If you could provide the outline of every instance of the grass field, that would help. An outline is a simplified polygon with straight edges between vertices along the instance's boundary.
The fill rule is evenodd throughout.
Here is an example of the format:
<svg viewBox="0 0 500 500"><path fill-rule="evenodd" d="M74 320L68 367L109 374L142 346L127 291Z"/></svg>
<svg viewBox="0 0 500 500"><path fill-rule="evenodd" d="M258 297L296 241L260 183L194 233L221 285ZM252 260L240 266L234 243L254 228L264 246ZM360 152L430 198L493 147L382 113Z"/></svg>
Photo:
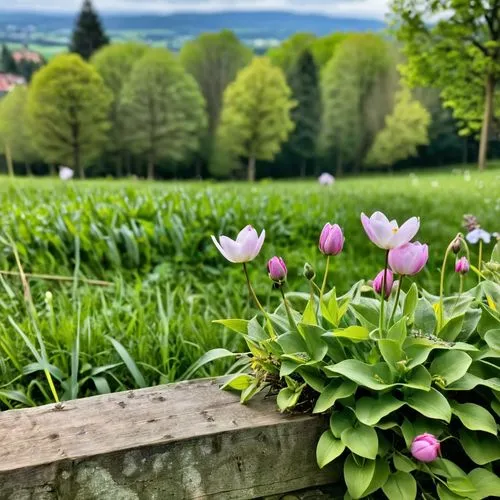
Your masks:
<svg viewBox="0 0 500 500"><path fill-rule="evenodd" d="M301 274L305 260L321 272L325 263L317 248L317 240L324 222L337 222L344 228L346 239L345 251L334 259L330 283L345 291L355 280L372 278L382 267L383 254L368 241L359 222L360 211L368 213L378 209L401 221L413 215L421 216L420 241L430 244L430 264L416 279L433 293L437 291L437 273L446 245L460 229L463 213L474 213L487 231L500 231L500 169L480 174L460 171L387 177L376 176L338 181L333 188L322 188L314 182L260 182L253 186L243 183L150 183L143 181L91 181L63 184L57 179L0 179L0 205L3 209L0 230L0 270L17 271L13 243L24 271L77 277L73 284L30 279L31 300L27 300L18 277L0 277L0 398L5 406L30 405L54 400L45 372L51 372L58 398L70 398L184 379L190 367L206 350L216 347L238 350L240 340L211 321L220 317L244 317L250 308L241 270L223 259L210 241L210 234L234 236L247 222L268 233L261 255L251 265L251 277L263 302L277 300L265 272L265 261L275 253L284 257L289 267L289 280L294 289L307 289ZM197 372L197 376L222 373L228 366L220 363ZM86 278L109 280L113 286L91 286L82 281ZM477 259L476 248L472 248L473 260Z"/></svg>

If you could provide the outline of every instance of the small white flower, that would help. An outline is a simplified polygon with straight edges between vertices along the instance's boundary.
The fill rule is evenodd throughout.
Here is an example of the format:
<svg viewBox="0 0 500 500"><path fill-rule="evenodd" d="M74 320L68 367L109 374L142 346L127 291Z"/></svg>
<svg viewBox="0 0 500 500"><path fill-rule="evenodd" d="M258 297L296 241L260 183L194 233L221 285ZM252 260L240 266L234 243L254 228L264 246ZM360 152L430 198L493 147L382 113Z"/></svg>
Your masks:
<svg viewBox="0 0 500 500"><path fill-rule="evenodd" d="M69 180L73 178L74 172L71 168L65 166L61 166L59 172L59 176L61 180L65 181Z"/></svg>
<svg viewBox="0 0 500 500"><path fill-rule="evenodd" d="M319 176L318 181L321 185L328 186L333 185L335 181L335 177L328 173L323 173Z"/></svg>
<svg viewBox="0 0 500 500"><path fill-rule="evenodd" d="M491 240L491 234L484 230L480 228L477 228L468 233L466 236L467 241L472 244L475 244L479 242L481 239L484 243L489 244Z"/></svg>

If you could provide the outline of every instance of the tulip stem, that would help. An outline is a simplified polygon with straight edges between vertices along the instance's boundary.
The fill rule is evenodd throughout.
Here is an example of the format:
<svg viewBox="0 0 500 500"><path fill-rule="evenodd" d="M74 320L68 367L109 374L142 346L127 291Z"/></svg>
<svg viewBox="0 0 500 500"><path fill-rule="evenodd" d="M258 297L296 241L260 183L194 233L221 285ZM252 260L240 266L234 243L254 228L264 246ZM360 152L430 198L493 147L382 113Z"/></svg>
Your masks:
<svg viewBox="0 0 500 500"><path fill-rule="evenodd" d="M284 305L286 310L290 325L291 326L297 331L298 331L297 326L295 322L292 314L287 300L286 299L285 294L283 288L283 286L280 286L280 290L283 300Z"/></svg>
<svg viewBox="0 0 500 500"><path fill-rule="evenodd" d="M382 338L382 334L384 326L384 320L385 298L385 293L387 278L388 262L389 254L389 250L386 251L384 270L381 293L381 303L379 323L379 333Z"/></svg>
<svg viewBox="0 0 500 500"><path fill-rule="evenodd" d="M460 279L459 292L458 296L453 309L452 316L454 316L455 310L458 305L460 299L462 295L463 291L464 276L461 273L459 279Z"/></svg>
<svg viewBox="0 0 500 500"><path fill-rule="evenodd" d="M326 261L326 263L324 277L322 285L320 292L320 303L321 301L326 287L329 270L330 260L330 255L328 255Z"/></svg>
<svg viewBox="0 0 500 500"><path fill-rule="evenodd" d="M479 243L479 247L478 266L478 272L479 270L478 277L478 283L482 282L481 281L481 270L482 262L483 246L483 242L480 238Z"/></svg>
<svg viewBox="0 0 500 500"><path fill-rule="evenodd" d="M401 275L399 280L395 301L391 315L388 324L390 326L392 321L393 321L397 308L400 296L400 293L402 288L402 284L404 276L402 275ZM384 292L385 294L385 290L384 288Z"/></svg>
<svg viewBox="0 0 500 500"><path fill-rule="evenodd" d="M443 327L444 319L444 285L446 266L449 255L452 249L453 242L448 245L446 250L441 270L440 283L440 295L439 304L438 327L438 332Z"/></svg>

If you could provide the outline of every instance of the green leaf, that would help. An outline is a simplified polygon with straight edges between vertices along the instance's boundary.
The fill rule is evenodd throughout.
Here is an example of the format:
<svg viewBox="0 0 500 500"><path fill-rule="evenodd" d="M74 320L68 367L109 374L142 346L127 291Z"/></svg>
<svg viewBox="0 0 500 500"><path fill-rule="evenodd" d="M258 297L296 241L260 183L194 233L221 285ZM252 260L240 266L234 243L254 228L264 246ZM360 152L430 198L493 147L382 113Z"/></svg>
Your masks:
<svg viewBox="0 0 500 500"><path fill-rule="evenodd" d="M403 313L404 316L412 317L415 311L417 305L418 297L418 289L416 283L413 283L407 293L404 304Z"/></svg>
<svg viewBox="0 0 500 500"><path fill-rule="evenodd" d="M348 359L334 365L326 366L324 370L337 374L339 374L355 382L359 385L366 387L373 390L382 390L387 389L393 386L392 381L392 376L388 366L384 363L379 363L375 365L369 365L354 359Z"/></svg>
<svg viewBox="0 0 500 500"><path fill-rule="evenodd" d="M256 379L253 383L241 392L240 399L240 401L243 405L247 402L258 393L267 385Z"/></svg>
<svg viewBox="0 0 500 500"><path fill-rule="evenodd" d="M436 328L437 322L435 313L433 308L426 298L422 298L418 300L417 305L415 309L414 320L414 326L418 329L427 334L433 334Z"/></svg>
<svg viewBox="0 0 500 500"><path fill-rule="evenodd" d="M318 369L311 366L301 366L297 371L302 377L308 386L309 386L314 390L320 393L324 390L325 386L325 382L324 377Z"/></svg>
<svg viewBox="0 0 500 500"><path fill-rule="evenodd" d="M397 341L388 339L381 339L378 341L378 345L383 358L391 367L396 368L399 361L405 359L405 355L402 350L400 345Z"/></svg>
<svg viewBox="0 0 500 500"><path fill-rule="evenodd" d="M231 352L225 349L217 348L207 352L203 355L194 363L191 366L184 374L182 378L185 379L189 379L204 365L222 358L239 356L239 354Z"/></svg>
<svg viewBox="0 0 500 500"><path fill-rule="evenodd" d="M379 316L380 310L380 302L374 299L365 297L360 297L358 303L351 303L350 307L352 311L361 324L370 330L370 331L378 327Z"/></svg>
<svg viewBox="0 0 500 500"><path fill-rule="evenodd" d="M352 427L354 420L352 412L349 410L345 409L340 412L333 412L330 418L330 428L333 434L336 438L340 438L343 431L348 428Z"/></svg>
<svg viewBox="0 0 500 500"><path fill-rule="evenodd" d="M410 458L403 455L401 453L395 452L393 458L394 466L397 470L408 473L411 472L417 468L416 465Z"/></svg>
<svg viewBox="0 0 500 500"><path fill-rule="evenodd" d="M417 435L411 422L405 418L402 425L400 426L407 448L410 448L412 442L416 435Z"/></svg>
<svg viewBox="0 0 500 500"><path fill-rule="evenodd" d="M336 379L331 381L323 391L318 399L314 408L313 413L321 413L333 407L337 400L350 396L356 392L357 386L354 382L348 380L346 381Z"/></svg>
<svg viewBox="0 0 500 500"><path fill-rule="evenodd" d="M248 325L249 321L241 319L224 319L220 320L214 320L213 323L220 324L233 331L237 333L244 334L246 335L248 330Z"/></svg>
<svg viewBox="0 0 500 500"><path fill-rule="evenodd" d="M344 463L344 479L346 483L348 491L352 498L355 499L361 498L370 485L375 472L375 460L366 460L358 459L359 465L351 453Z"/></svg>
<svg viewBox="0 0 500 500"><path fill-rule="evenodd" d="M297 391L287 387L280 390L277 397L277 403L279 408L282 412L288 409L295 407L301 394L302 390Z"/></svg>
<svg viewBox="0 0 500 500"><path fill-rule="evenodd" d="M258 321L256 317L253 317L249 322L247 326L248 336L251 339L257 342L261 342L265 341L269 339L269 337Z"/></svg>
<svg viewBox="0 0 500 500"><path fill-rule="evenodd" d="M400 401L390 394L385 394L377 398L367 397L363 397L356 402L355 413L359 421L367 425L372 426L378 423L381 419L395 411L405 404L403 401Z"/></svg>
<svg viewBox="0 0 500 500"><path fill-rule="evenodd" d="M136 385L141 388L147 387L147 384L142 374L138 368L135 362L130 355L123 345L119 342L111 337L107 336L106 337L112 344L118 354L127 367L134 380ZM203 356L196 362L199 363Z"/></svg>
<svg viewBox="0 0 500 500"><path fill-rule="evenodd" d="M241 374L236 374L230 377L230 379L223 384L221 388L224 390L228 388L241 391L245 389L250 386L255 379L255 377L251 375L247 374L243 374L239 373Z"/></svg>
<svg viewBox="0 0 500 500"><path fill-rule="evenodd" d="M408 473L400 471L398 471L391 475L383 487L382 486L383 491L389 500L413 500L416 498L417 488L416 482L412 475Z"/></svg>
<svg viewBox="0 0 500 500"><path fill-rule="evenodd" d="M304 341L306 345L307 349L306 351L314 361L321 361L324 357L328 350L328 346L322 337L325 331L321 328L316 326L299 323L298 327L303 336Z"/></svg>
<svg viewBox="0 0 500 500"><path fill-rule="evenodd" d="M430 391L432 379L430 374L424 366L420 365L412 370L409 374L409 376L404 386L421 390Z"/></svg>
<svg viewBox="0 0 500 500"><path fill-rule="evenodd" d="M390 328L387 335L387 339L396 342L401 348L407 336L406 317L403 317Z"/></svg>
<svg viewBox="0 0 500 500"><path fill-rule="evenodd" d="M297 332L288 332L290 333L285 333L279 336L276 340L278 344L283 350L284 354L306 353L307 347L301 335Z"/></svg>
<svg viewBox="0 0 500 500"><path fill-rule="evenodd" d="M438 484L437 488L437 492L440 500L463 500L463 497L457 495L441 484Z"/></svg>
<svg viewBox="0 0 500 500"><path fill-rule="evenodd" d="M479 465L485 465L500 459L500 441L497 439L492 439L490 435L464 429L460 430L460 442L466 454L470 457L472 461Z"/></svg>
<svg viewBox="0 0 500 500"><path fill-rule="evenodd" d="M426 465L429 467L433 474L443 477L447 478L458 477L466 477L464 471L453 462L449 460L441 458L437 458L437 459Z"/></svg>
<svg viewBox="0 0 500 500"><path fill-rule="evenodd" d="M331 333L329 332L323 335L326 336L331 336L343 338L346 338L354 342L358 342L365 341L369 339L369 331L367 328L360 326L350 326L350 327L343 329L336 330Z"/></svg>
<svg viewBox="0 0 500 500"><path fill-rule="evenodd" d="M331 430L326 430L321 436L318 442L316 450L316 457L318 465L322 469L323 467L337 458L343 453L345 446L340 439L336 439L332 434Z"/></svg>
<svg viewBox="0 0 500 500"><path fill-rule="evenodd" d="M484 336L484 339L490 348L494 351L498 353L500 353L500 329L495 329L497 330L491 330L487 332Z"/></svg>
<svg viewBox="0 0 500 500"><path fill-rule="evenodd" d="M497 434L497 426L494 418L487 410L480 406L472 403L467 403L461 404L451 400L452 413L458 417L462 422L464 426L471 430L475 430L487 432L496 436Z"/></svg>
<svg viewBox="0 0 500 500"><path fill-rule="evenodd" d="M444 381L444 385L447 386L463 377L467 372L472 362L472 359L469 355L462 351L447 351L447 352L437 355L435 359L431 362L430 370L432 377L438 377Z"/></svg>
<svg viewBox="0 0 500 500"><path fill-rule="evenodd" d="M468 477L453 477L448 479L447 484L448 489L452 492L462 497L470 498L475 492L476 494L476 489L474 485Z"/></svg>
<svg viewBox="0 0 500 500"><path fill-rule="evenodd" d="M444 340L451 342L455 341L459 335L462 329L464 322L465 314L451 318L444 326L439 332L439 337Z"/></svg>
<svg viewBox="0 0 500 500"><path fill-rule="evenodd" d="M469 473L468 476L472 484L474 485L476 492L472 497L475 500L483 499L489 497L498 497L500 490L500 478L494 473L482 468L476 468Z"/></svg>
<svg viewBox="0 0 500 500"><path fill-rule="evenodd" d="M378 450L378 437L375 429L365 424L360 423L355 427L351 427L344 430L341 435L342 442L354 453L365 458L373 460L376 458Z"/></svg>
<svg viewBox="0 0 500 500"><path fill-rule="evenodd" d="M446 398L439 392L435 389L431 388L430 392L416 391L407 397L407 404L412 408L428 418L443 420L449 422L451 418L451 408Z"/></svg>
<svg viewBox="0 0 500 500"><path fill-rule="evenodd" d="M390 469L388 461L385 457L378 457L376 460L374 474L369 486L363 494L364 498L365 497L372 494L383 486L387 480L390 474Z"/></svg>
<svg viewBox="0 0 500 500"><path fill-rule="evenodd" d="M477 329L480 335L485 335L488 331L498 329L500 325L500 316L499 314L483 304L480 304L480 306L483 311L480 320L478 324Z"/></svg>
<svg viewBox="0 0 500 500"><path fill-rule="evenodd" d="M315 301L313 297L311 297L307 304L303 314L301 322L305 324L317 326L316 309L316 305Z"/></svg>

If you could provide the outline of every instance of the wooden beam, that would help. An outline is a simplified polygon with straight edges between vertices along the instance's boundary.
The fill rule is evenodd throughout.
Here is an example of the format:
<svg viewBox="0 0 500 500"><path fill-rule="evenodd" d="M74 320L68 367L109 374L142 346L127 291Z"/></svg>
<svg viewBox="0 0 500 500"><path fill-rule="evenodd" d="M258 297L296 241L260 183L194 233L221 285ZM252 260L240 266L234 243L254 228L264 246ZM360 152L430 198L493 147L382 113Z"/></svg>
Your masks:
<svg viewBox="0 0 500 500"><path fill-rule="evenodd" d="M283 415L277 412L275 398L262 396L245 405L240 404L237 395L220 390L218 381L212 380L186 382L65 402L62 410L52 405L0 413L0 497L12 500L30 499L45 500L65 499L82 500L249 499L333 483L339 479L339 468L335 465L319 471L315 458L315 445L327 422L323 416Z"/></svg>

